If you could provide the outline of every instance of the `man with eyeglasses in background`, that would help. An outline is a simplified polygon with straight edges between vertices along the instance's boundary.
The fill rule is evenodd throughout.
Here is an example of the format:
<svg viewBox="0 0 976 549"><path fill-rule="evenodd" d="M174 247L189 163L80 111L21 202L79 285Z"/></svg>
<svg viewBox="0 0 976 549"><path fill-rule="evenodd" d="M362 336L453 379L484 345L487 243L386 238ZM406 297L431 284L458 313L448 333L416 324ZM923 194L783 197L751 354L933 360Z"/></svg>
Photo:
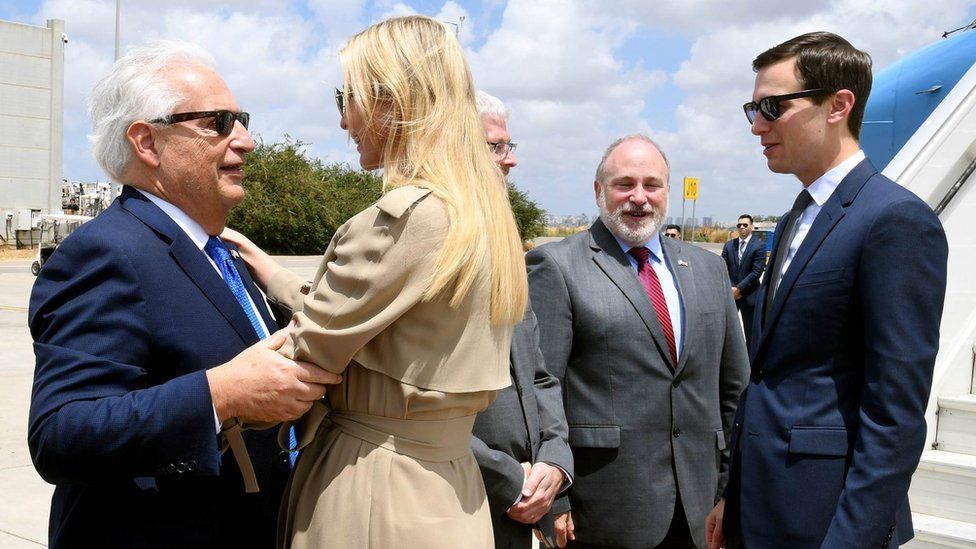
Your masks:
<svg viewBox="0 0 976 549"><path fill-rule="evenodd" d="M795 175L803 187L791 211L782 217L775 234L776 245L757 302L750 382L740 399L733 430L731 475L725 495L705 522L711 548L846 548L899 546L914 537L907 492L926 439L925 415L937 351L946 279L947 243L941 224L930 208L914 194L881 175L860 149L858 137L872 79L870 56L834 33L816 32L795 37L760 54L753 62L756 78L752 101L743 106L753 134L759 137L770 171Z"/></svg>
<svg viewBox="0 0 976 549"><path fill-rule="evenodd" d="M501 170L503 174L508 175L510 170L518 164L515 154L517 144L511 141L507 126L508 111L500 100L480 90L476 90L476 103L486 134L487 144L494 160Z"/></svg>
<svg viewBox="0 0 976 549"><path fill-rule="evenodd" d="M90 102L93 154L112 179L124 184L122 194L108 209L67 238L41 269L30 298L29 321L36 361L29 420L29 446L34 465L44 479L56 485L50 514L49 547L274 547L280 499L291 468L288 453L278 448L276 430L240 432L239 421L276 422L298 418L340 377L311 364L294 362L275 352L285 339L242 262L216 236L222 232L229 210L244 199L242 181L245 158L256 146L247 130L249 115L241 111L225 83L213 70L213 58L193 45L162 42L130 50L94 88ZM220 455L225 443L233 452Z"/></svg>
<svg viewBox="0 0 976 549"><path fill-rule="evenodd" d="M530 548L533 525L543 534L548 545L566 546L566 538L554 539L554 520L567 521L569 515L553 516L551 508L556 495L566 489L572 481L573 459L568 443L568 434L559 381L546 370L540 348L536 318L530 307L523 322L515 327L512 337L510 359L512 385L498 392L495 401L477 417L473 430L472 449L482 471L492 517L495 545L499 548ZM499 99L479 90L476 94L476 103L487 137L487 144L500 168L507 175L517 163L507 127L508 111Z"/></svg>
<svg viewBox="0 0 976 549"><path fill-rule="evenodd" d="M747 346L751 346L753 323L753 316L756 298L756 291L759 287L760 279L765 268L765 248L761 240L751 238L753 227L753 217L747 213L738 217L736 228L739 237L726 241L721 254L726 263L732 285L731 289L736 305L740 312L744 329Z"/></svg>

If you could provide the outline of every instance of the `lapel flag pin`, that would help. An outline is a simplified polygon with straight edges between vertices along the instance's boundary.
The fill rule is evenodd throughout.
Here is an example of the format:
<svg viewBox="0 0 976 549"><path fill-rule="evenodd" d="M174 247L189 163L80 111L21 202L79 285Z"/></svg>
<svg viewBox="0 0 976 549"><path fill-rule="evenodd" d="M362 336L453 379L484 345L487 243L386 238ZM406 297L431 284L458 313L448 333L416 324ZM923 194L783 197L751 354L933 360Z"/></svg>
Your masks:
<svg viewBox="0 0 976 549"><path fill-rule="evenodd" d="M686 261L679 259L677 262L678 265L687 267L688 265L688 263Z"/></svg>

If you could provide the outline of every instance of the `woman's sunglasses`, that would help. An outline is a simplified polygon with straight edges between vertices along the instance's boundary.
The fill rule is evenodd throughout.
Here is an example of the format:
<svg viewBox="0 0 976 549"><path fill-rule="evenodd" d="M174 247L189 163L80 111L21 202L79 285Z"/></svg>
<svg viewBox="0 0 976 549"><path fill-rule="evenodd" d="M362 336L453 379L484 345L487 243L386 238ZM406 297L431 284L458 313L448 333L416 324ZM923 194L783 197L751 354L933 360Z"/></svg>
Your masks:
<svg viewBox="0 0 976 549"><path fill-rule="evenodd" d="M346 101L346 97L352 97L352 92L346 93L342 90L338 88L335 88L335 99L340 116L345 116L347 103Z"/></svg>

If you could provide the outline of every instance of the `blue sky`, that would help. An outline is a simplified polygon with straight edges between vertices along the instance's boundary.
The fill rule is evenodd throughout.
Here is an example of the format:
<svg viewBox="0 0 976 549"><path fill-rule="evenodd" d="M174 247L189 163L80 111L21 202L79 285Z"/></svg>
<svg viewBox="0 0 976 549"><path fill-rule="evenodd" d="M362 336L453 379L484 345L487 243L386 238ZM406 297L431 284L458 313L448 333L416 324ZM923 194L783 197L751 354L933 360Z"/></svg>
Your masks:
<svg viewBox="0 0 976 549"><path fill-rule="evenodd" d="M519 145L518 163L510 177L545 209L554 214L596 213L592 190L593 171L605 147L618 136L645 132L661 144L672 164L671 216L681 214L681 178L689 175L701 179L697 214L731 222L739 213L778 214L787 209L800 186L794 178L768 173L757 138L751 135L740 108L751 96L753 77L749 64L758 52L795 35L815 30L836 31L873 55L876 70L939 38L942 32L968 23L976 17L976 2L967 0L851 0L818 2L782 0L772 12L767 1L523 0L456 1L216 0L123 0L122 47L161 38L194 41L214 53L220 71L242 106L252 114L251 130L270 143L286 136L309 143L308 152L328 162L359 163L341 128L330 91L341 79L336 52L349 37L371 23L393 15L422 13L453 23L464 17L460 38L467 51L476 86L504 99L512 113L508 128ZM110 68L114 46L114 0L0 0L0 19L43 26L48 18L64 19L66 27L64 177L78 181L105 180L88 151L85 98L96 80Z"/></svg>

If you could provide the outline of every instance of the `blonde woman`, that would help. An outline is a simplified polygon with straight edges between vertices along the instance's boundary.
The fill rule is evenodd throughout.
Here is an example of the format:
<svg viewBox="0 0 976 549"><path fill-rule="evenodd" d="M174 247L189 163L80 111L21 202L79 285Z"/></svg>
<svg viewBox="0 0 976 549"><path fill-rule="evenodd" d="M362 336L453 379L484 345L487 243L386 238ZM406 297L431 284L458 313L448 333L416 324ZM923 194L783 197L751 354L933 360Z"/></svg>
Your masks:
<svg viewBox="0 0 976 549"><path fill-rule="evenodd" d="M385 196L338 229L306 296L302 294L303 279L285 270L240 235L230 234L272 298L296 310L295 326L284 353L344 375L342 383L328 390L329 407L319 402L297 425L302 450L282 509L280 547L493 547L492 531L482 479L469 445L474 416L492 401L495 391L509 385L508 354L512 326L522 318L528 296L521 246L500 171L490 157L476 109L469 69L453 33L432 18L414 16L383 21L354 36L341 53L345 84L336 94L342 125L357 145L363 169L383 168Z"/></svg>

